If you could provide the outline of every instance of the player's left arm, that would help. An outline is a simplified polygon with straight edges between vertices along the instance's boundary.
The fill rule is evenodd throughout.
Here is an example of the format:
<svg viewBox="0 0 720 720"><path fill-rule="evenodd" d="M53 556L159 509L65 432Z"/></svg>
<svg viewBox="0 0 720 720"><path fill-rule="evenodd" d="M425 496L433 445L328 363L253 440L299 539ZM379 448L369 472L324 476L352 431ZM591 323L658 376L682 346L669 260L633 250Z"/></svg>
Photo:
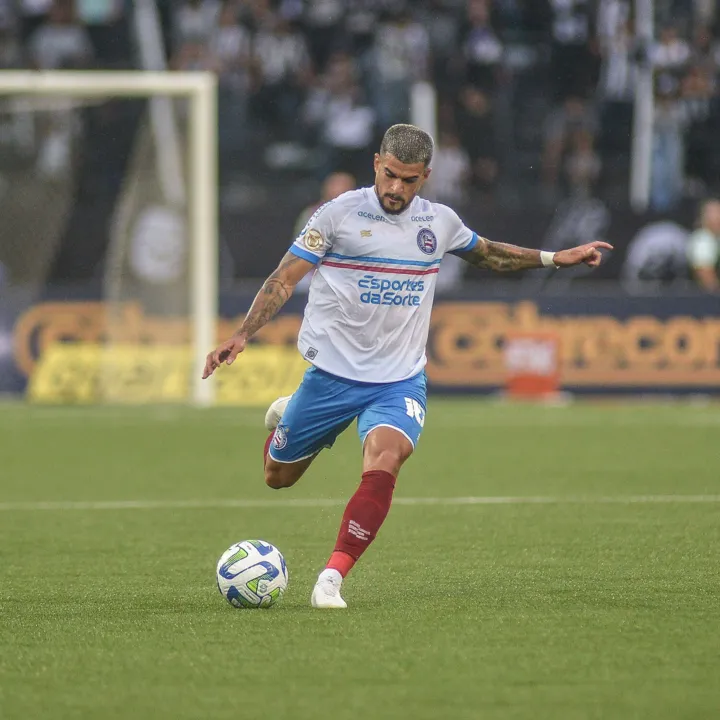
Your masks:
<svg viewBox="0 0 720 720"><path fill-rule="evenodd" d="M596 241L583 245L553 253L504 243L494 242L480 236L471 251L455 253L474 267L490 269L499 272L508 272L554 266L558 268L586 264L592 267L598 267L602 259L601 249L613 250L613 246L603 241Z"/></svg>

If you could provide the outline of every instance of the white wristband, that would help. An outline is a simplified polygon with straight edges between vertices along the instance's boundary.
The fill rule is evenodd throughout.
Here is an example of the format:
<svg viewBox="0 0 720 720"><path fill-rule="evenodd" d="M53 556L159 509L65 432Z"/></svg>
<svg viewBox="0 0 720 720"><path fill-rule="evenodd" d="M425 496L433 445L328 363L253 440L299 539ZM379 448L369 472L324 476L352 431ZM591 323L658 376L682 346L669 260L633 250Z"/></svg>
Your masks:
<svg viewBox="0 0 720 720"><path fill-rule="evenodd" d="M555 253L547 251L540 251L540 258L541 262L544 267L552 267L557 268L558 266L554 263L554 259Z"/></svg>

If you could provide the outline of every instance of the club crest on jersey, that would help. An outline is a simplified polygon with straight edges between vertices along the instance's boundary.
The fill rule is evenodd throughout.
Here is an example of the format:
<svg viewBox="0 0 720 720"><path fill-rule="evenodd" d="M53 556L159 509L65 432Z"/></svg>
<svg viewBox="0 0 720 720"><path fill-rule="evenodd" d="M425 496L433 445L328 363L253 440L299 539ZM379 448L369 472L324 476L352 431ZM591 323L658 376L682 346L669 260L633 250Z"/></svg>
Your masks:
<svg viewBox="0 0 720 720"><path fill-rule="evenodd" d="M323 239L321 233L315 229L309 229L303 236L303 243L307 249L314 252L320 250L323 246Z"/></svg>
<svg viewBox="0 0 720 720"><path fill-rule="evenodd" d="M287 434L287 428L282 425L278 425L273 436L272 444L275 449L280 450L286 447L288 441Z"/></svg>
<svg viewBox="0 0 720 720"><path fill-rule="evenodd" d="M435 234L428 228L421 228L418 233L417 238L417 243L420 250L425 254L430 255L434 254L437 248L437 240Z"/></svg>

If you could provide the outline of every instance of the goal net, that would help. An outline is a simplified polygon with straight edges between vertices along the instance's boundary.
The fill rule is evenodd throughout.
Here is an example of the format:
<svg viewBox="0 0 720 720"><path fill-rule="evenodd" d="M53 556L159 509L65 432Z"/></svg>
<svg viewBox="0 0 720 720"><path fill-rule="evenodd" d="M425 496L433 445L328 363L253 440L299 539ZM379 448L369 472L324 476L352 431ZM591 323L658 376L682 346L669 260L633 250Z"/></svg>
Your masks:
<svg viewBox="0 0 720 720"><path fill-rule="evenodd" d="M4 373L26 381L30 397L45 402L193 402L204 406L213 402L213 383L200 382L205 355L216 342L217 288L217 131L215 78L207 73L125 72L0 72L0 289L4 310L0 315L0 391ZM11 354L14 367L8 371L7 355Z"/></svg>

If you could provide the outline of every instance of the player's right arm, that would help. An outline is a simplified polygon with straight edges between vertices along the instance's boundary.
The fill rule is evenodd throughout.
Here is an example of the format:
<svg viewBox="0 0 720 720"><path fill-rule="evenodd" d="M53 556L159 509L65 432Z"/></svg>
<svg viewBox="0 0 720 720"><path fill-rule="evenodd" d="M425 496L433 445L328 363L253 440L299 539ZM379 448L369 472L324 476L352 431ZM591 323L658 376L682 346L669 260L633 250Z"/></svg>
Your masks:
<svg viewBox="0 0 720 720"><path fill-rule="evenodd" d="M289 298L298 282L316 265L289 250L276 269L266 280L254 300L241 326L230 338L207 355L203 378L207 378L225 361L229 366L245 348L248 340L261 328L274 317Z"/></svg>
<svg viewBox="0 0 720 720"><path fill-rule="evenodd" d="M336 201L331 201L317 209L310 218L277 268L267 279L255 298L241 326L234 335L207 356L203 377L207 378L223 363L232 364L238 354L244 350L249 339L261 328L273 318L289 298L298 282L320 262L333 243L335 232L335 215ZM343 206L341 212L347 215L348 207Z"/></svg>

